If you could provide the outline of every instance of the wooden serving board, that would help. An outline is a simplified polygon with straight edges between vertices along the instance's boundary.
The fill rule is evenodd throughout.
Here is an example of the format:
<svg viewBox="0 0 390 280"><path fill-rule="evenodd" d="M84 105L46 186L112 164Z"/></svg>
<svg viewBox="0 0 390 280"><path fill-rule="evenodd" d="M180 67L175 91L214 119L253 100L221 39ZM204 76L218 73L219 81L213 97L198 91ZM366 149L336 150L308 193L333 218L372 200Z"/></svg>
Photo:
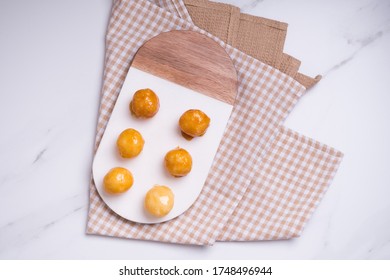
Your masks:
<svg viewBox="0 0 390 280"><path fill-rule="evenodd" d="M170 31L162 34L146 42L138 51L132 63L132 67L165 79L226 103L233 105L237 91L237 76L236 71L230 58L222 47L218 43L204 35L197 32L189 31Z"/></svg>
<svg viewBox="0 0 390 280"><path fill-rule="evenodd" d="M96 154L93 165L93 174L96 187L104 202L117 214L131 221L142 223L160 223L174 218L186 211L195 201L202 189L232 110L237 88L236 73L231 60L223 48L211 39L199 33L190 31L171 31L157 36L146 42L138 51L129 70ZM143 208L145 193L155 185L165 185L171 188L175 196L175 205L167 216L160 218L151 217ZM129 112L129 104L135 91L144 88L151 88L160 98L160 110L152 119L137 119ZM188 141L181 135L178 123L180 115L189 109L200 109L210 117L211 123L205 135ZM187 176L180 178L174 178L165 171L163 161L166 153L179 146L189 151L193 159L193 168ZM104 191L102 182L105 175L110 169L117 166L125 167L130 170L134 177L134 184L130 190L120 195L109 195ZM140 155L132 159L124 159L119 156L116 146L116 140L119 134L127 128L137 129L142 134L145 141L144 148Z"/></svg>

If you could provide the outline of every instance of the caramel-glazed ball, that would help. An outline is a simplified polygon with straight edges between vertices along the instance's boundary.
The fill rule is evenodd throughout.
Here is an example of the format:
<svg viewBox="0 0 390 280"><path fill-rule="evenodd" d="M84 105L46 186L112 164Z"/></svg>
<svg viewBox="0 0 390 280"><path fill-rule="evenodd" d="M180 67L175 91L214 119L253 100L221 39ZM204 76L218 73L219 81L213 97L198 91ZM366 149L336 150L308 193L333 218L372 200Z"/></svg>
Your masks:
<svg viewBox="0 0 390 280"><path fill-rule="evenodd" d="M191 171L192 167L192 158L188 151L184 149L178 147L178 148L172 150L167 153L165 157L164 162L165 167L169 173L173 176L178 177L182 177L186 175Z"/></svg>
<svg viewBox="0 0 390 280"><path fill-rule="evenodd" d="M115 167L110 170L105 176L103 182L104 188L107 193L114 194L118 194L123 193L130 189L133 184L133 177L130 171L125 168L119 167Z"/></svg>
<svg viewBox="0 0 390 280"><path fill-rule="evenodd" d="M182 132L192 137L196 137L204 135L210 123L210 119L205 113L200 110L191 109L182 114L179 121L179 125Z"/></svg>
<svg viewBox="0 0 390 280"><path fill-rule="evenodd" d="M143 148L144 144L144 140L141 135L137 130L133 129L130 128L123 131L119 136L117 140L117 144L118 150L120 154L123 158L131 158L135 157L140 154Z"/></svg>
<svg viewBox="0 0 390 280"><path fill-rule="evenodd" d="M172 191L169 187L163 186L155 186L146 193L144 204L147 212L156 217L162 217L168 214L172 210L174 203L174 195Z"/></svg>
<svg viewBox="0 0 390 280"><path fill-rule="evenodd" d="M150 89L141 89L137 91L136 91L131 102L130 103L130 111L138 118L150 118L152 117L158 112L159 108L159 99L157 95Z"/></svg>

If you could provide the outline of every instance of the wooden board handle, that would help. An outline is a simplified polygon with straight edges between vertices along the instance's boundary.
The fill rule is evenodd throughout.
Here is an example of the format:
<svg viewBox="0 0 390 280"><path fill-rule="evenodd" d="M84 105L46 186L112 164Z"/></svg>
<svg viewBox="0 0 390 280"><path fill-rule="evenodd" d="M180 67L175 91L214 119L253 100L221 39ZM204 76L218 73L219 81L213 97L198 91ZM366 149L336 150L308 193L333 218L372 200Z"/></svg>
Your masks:
<svg viewBox="0 0 390 280"><path fill-rule="evenodd" d="M237 73L229 56L223 48L216 42L205 35L192 31L169 31L161 34L149 40L138 50L132 63L132 67L170 81L224 102L233 105L237 91Z"/></svg>

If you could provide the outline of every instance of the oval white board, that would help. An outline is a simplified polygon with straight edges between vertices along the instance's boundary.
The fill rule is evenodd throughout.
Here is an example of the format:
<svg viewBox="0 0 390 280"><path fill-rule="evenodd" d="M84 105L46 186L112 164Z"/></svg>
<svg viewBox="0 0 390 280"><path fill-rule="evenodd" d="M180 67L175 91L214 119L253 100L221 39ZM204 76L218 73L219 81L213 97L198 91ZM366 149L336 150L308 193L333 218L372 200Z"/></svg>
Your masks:
<svg viewBox="0 0 390 280"><path fill-rule="evenodd" d="M95 156L93 164L93 175L96 187L103 201L116 213L126 219L134 222L151 224L163 222L174 218L186 211L195 201L199 195L205 182L232 110L233 106L134 68L130 68ZM174 206L169 214L161 218L153 217L144 210L144 198L147 191L155 185L164 185L171 188L175 196ZM184 139L180 132L178 121L181 115L188 109L200 109L210 117L211 122L206 134L190 141ZM157 94L160 100L160 110L152 119L138 119L131 115L129 108L129 104L135 91L144 88L150 88ZM168 151L179 146L184 148L191 154L193 161L192 171L186 176L181 178L174 178L166 172L163 164L165 155ZM138 157L130 159L122 159L117 151L116 140L120 133L127 128L134 128L141 133L145 141L144 149ZM126 168L132 172L134 179L134 183L130 190L120 195L112 195L105 192L103 186L103 178L110 169L118 166Z"/></svg>

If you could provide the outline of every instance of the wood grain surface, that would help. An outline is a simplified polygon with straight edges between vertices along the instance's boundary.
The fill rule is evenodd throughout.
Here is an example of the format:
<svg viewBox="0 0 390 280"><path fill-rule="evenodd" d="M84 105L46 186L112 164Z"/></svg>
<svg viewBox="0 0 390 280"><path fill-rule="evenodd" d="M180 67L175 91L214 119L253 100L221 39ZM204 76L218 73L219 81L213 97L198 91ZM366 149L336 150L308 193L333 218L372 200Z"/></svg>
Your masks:
<svg viewBox="0 0 390 280"><path fill-rule="evenodd" d="M216 42L206 36L194 31L170 31L159 35L149 40L139 49L133 61L131 66L140 70L170 81L224 102L233 105L237 91L237 76L236 71L230 58L223 48Z"/></svg>

